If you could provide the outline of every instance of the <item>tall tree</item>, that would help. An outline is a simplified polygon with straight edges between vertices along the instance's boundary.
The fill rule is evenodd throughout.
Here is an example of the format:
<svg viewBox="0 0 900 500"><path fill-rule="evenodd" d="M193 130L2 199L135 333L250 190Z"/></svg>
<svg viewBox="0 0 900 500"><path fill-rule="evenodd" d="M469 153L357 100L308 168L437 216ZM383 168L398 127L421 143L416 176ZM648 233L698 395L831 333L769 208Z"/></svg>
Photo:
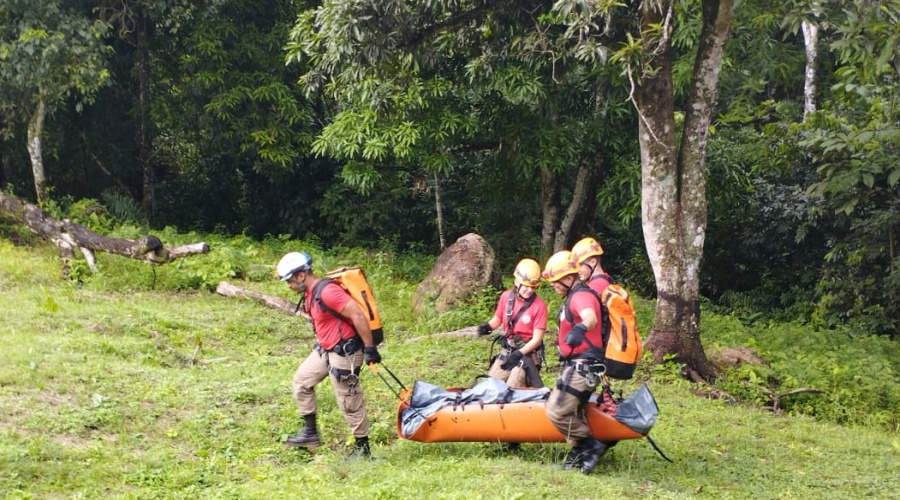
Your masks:
<svg viewBox="0 0 900 500"><path fill-rule="evenodd" d="M657 284L657 306L653 330L645 345L659 361L665 354L674 354L705 378L714 377L714 371L703 350L700 335L700 266L704 248L707 214L705 179L706 146L726 40L729 34L734 5L733 0L702 0L702 25L689 93L684 108L684 122L679 145L677 140L673 91L671 35L674 3L644 2L641 11L641 40L646 50L640 52L646 58L635 86L635 103L640 115L639 125L642 165L642 219L645 241Z"/></svg>
<svg viewBox="0 0 900 500"><path fill-rule="evenodd" d="M802 34L806 58L806 64L804 72L804 120L817 110L817 87L818 73L817 69L820 48L821 30L826 23L826 14L838 11L828 0L792 0L783 5L787 10L781 24L787 29L788 33L794 33L798 31Z"/></svg>
<svg viewBox="0 0 900 500"><path fill-rule="evenodd" d="M98 89L107 83L109 76L105 61L108 50L102 39L107 31L107 24L89 18L81 13L67 10L59 0L36 2L25 0L9 0L0 6L0 18L6 22L0 41L0 100L10 112L6 119L23 119L27 121L27 147L32 167L37 202L42 203L49 199L49 190L43 162L42 139L46 117L69 98L79 99L77 108L91 102Z"/></svg>
<svg viewBox="0 0 900 500"><path fill-rule="evenodd" d="M300 21L293 40L311 58L318 81L326 82L348 103L357 92L360 100L371 101L374 96L393 95L379 82L441 66L434 61L454 56L466 58L469 82L454 80L453 92L463 96L478 88L477 82L498 83L497 61L504 61L506 71L518 67L525 90L537 83L541 93L530 96L535 109L547 109L545 95L566 89L566 82L578 82L597 103L610 95L599 92L602 84L619 83L608 69L610 60L619 64L627 76L621 88L629 93L639 114L638 138L641 145L644 236L657 283L658 297L656 320L648 345L659 359L672 352L704 377L715 376L700 342L699 315L699 271L704 242L706 211L704 164L708 134L725 44L735 3L731 0L704 0L700 3L650 0L630 3L561 0L557 2L432 2L412 7L395 3L363 1L327 3ZM673 22L689 23L699 17L702 21L688 96L685 100L683 130L679 137L676 120L672 41ZM355 128L338 135L355 149L380 137L375 131ZM545 115L553 118L534 123L551 131L553 120L563 123L579 114L571 108L555 107ZM566 158L570 164L582 164L588 135L576 134L574 141L565 145L580 154ZM384 98L370 108L371 121L395 104ZM555 150L543 150L535 162L547 161ZM582 122L580 128L596 127L599 120ZM555 174L555 170L541 170L545 176Z"/></svg>

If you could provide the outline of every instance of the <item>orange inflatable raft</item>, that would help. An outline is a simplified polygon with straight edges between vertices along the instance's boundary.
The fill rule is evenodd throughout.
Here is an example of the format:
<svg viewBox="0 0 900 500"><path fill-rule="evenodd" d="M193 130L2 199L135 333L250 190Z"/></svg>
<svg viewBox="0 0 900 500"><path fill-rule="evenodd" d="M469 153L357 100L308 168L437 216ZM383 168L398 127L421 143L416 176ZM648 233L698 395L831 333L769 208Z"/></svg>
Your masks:
<svg viewBox="0 0 900 500"><path fill-rule="evenodd" d="M400 395L401 401L398 407L397 430L400 438L421 442L563 442L565 438L550 421L545 412L545 403L549 394L549 389L510 389L500 380L488 379L468 389L440 389L418 381L412 390L405 389ZM598 403L599 395L595 395L587 405L587 420L594 437L602 441L615 441L647 437L659 410L645 385L637 392L613 408ZM431 392L428 398L417 398L417 392ZM488 390L475 391L475 395L466 393L487 386ZM639 404L635 405L636 396Z"/></svg>

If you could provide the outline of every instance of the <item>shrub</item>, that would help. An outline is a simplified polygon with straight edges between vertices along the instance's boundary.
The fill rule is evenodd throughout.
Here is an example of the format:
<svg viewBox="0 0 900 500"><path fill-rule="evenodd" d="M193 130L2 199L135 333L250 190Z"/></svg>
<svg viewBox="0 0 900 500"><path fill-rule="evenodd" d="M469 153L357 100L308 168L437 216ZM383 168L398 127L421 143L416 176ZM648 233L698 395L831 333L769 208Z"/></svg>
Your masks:
<svg viewBox="0 0 900 500"><path fill-rule="evenodd" d="M839 423L876 425L895 430L900 426L900 415L895 411L900 405L900 346L885 337L853 333L848 328L820 329L794 323L774 323L745 327L735 318L709 314L704 316L704 336L707 340L707 346L740 345L753 348L769 362L772 367L746 366L726 371L720 383L723 388L744 401L759 403L769 400L770 393L783 393L793 389L810 388L822 390L823 394L803 393L783 398L779 407L791 414L804 414Z"/></svg>

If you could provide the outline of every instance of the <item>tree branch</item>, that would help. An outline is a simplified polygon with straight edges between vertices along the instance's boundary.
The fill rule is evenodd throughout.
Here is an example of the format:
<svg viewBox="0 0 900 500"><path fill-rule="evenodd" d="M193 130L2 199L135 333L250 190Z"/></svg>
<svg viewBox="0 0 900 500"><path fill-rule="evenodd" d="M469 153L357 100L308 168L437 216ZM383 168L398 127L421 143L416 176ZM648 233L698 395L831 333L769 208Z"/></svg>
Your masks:
<svg viewBox="0 0 900 500"><path fill-rule="evenodd" d="M58 245L64 259L74 257L74 248L87 249L85 256L89 263L93 262L91 252L98 251L119 255L138 260L143 260L155 265L170 263L179 258L197 254L209 253L209 245L204 242L173 247L165 246L158 237L149 234L138 240L102 236L83 226L66 219L61 221L52 217L37 206L20 200L4 193L0 193L0 218L5 218L23 225L36 234Z"/></svg>
<svg viewBox="0 0 900 500"><path fill-rule="evenodd" d="M309 319L309 316L300 308L295 304L283 298L270 296L257 291L242 288L222 280L218 285L216 289L216 293L228 297L242 297L250 299L268 307L293 316L300 316Z"/></svg>
<svg viewBox="0 0 900 500"><path fill-rule="evenodd" d="M485 2L471 10L456 14L442 21L426 27L420 31L412 33L405 37L399 48L404 49L410 49L418 46L435 35L447 29L464 25L504 1L505 0L492 0Z"/></svg>

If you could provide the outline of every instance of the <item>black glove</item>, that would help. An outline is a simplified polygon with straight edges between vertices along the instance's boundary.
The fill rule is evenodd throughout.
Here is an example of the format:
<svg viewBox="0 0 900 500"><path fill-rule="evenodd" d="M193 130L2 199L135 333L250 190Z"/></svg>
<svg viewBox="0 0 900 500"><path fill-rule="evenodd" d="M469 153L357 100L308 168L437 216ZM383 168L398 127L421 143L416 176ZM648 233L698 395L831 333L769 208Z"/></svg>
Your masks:
<svg viewBox="0 0 900 500"><path fill-rule="evenodd" d="M523 357L523 353L518 349L509 353L506 358L501 365L502 369L507 371L511 370L517 366Z"/></svg>
<svg viewBox="0 0 900 500"><path fill-rule="evenodd" d="M573 348L578 346L585 341L585 334L587 330L586 326L582 323L576 323L572 328L566 336L564 340L567 345Z"/></svg>
<svg viewBox="0 0 900 500"><path fill-rule="evenodd" d="M380 363L382 358L378 351L376 346L368 346L364 348L364 356L365 364L375 364Z"/></svg>
<svg viewBox="0 0 900 500"><path fill-rule="evenodd" d="M480 324L477 328L477 333L479 337L483 336L488 335L493 331L493 329L490 325L489 322L487 322Z"/></svg>

